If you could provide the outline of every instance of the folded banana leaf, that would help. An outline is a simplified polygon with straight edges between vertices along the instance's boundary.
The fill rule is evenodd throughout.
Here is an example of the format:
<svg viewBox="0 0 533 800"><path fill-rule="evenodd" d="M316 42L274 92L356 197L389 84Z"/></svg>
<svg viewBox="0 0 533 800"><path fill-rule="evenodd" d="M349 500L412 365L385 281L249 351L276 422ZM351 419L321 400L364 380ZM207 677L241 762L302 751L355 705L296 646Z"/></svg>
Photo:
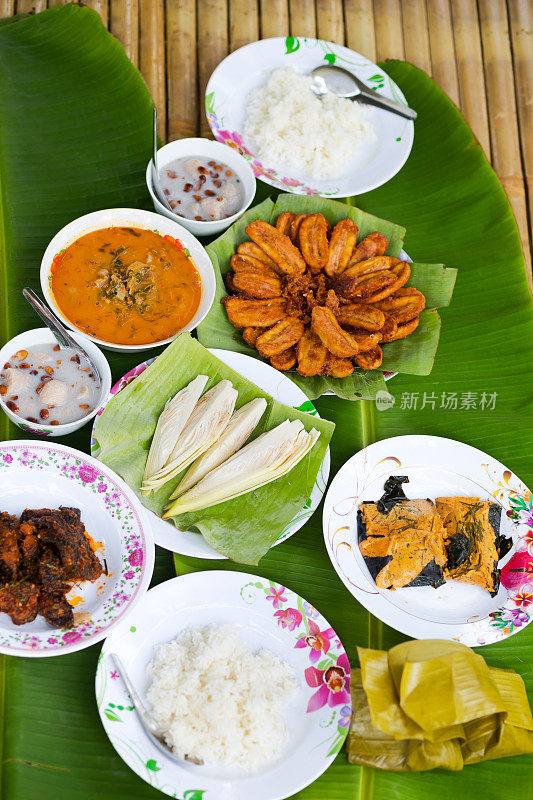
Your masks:
<svg viewBox="0 0 533 800"><path fill-rule="evenodd" d="M293 370L286 373L311 399L330 393L346 399L373 399L378 391L385 390L383 370L427 376L432 370L439 339L441 322L436 308L450 304L457 273L456 269L446 268L441 264L414 264L407 286L417 286L426 296L426 310L421 314L419 327L407 338L390 343L383 347L383 362L381 370L357 370L347 378L337 379L326 376L303 377ZM281 194L273 205L269 198L252 208L221 236L209 245L207 249L215 269L217 284L215 300L208 315L198 328L198 339L207 347L222 347L242 352L262 360L258 352L245 343L240 332L231 324L220 301L227 294L224 278L230 268L230 259L235 253L239 244L248 239L245 229L250 222L260 219L274 223L280 213L287 211L310 214L320 211L333 226L343 218L349 217L358 225L360 239L376 229L388 238L388 255L398 256L402 247L405 228L340 202L313 196Z"/></svg>
<svg viewBox="0 0 533 800"><path fill-rule="evenodd" d="M312 449L287 475L246 494L202 510L180 514L170 519L179 530L197 529L215 550L239 563L256 564L308 500L335 426L329 422L280 404L245 378L225 365L188 334L182 334L140 375L112 399L96 423L95 436L100 448L99 458L119 474L135 492L146 507L161 517L171 495L183 476L184 470L150 495L142 494L141 489L146 461L158 419L168 400L200 374L209 376L205 392L223 379L229 379L239 394L236 410L257 397L264 397L269 405L250 440L286 420L301 420L307 430L315 428L320 432L320 437ZM181 534L176 529L176 543Z"/></svg>

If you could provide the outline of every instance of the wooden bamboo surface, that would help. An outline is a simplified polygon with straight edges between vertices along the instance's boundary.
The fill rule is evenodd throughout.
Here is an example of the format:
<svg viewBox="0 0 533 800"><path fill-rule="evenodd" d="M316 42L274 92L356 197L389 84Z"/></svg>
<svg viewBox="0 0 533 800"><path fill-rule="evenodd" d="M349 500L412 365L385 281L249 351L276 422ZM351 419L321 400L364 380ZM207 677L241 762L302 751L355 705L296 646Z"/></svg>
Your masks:
<svg viewBox="0 0 533 800"><path fill-rule="evenodd" d="M95 9L141 71L158 106L161 138L167 140L210 133L203 111L203 98L208 78L217 64L230 52L258 38L292 35L316 36L346 45L374 60L397 58L410 61L430 74L461 109L493 165L507 193L520 230L530 281L533 216L533 0L85 0L85 4ZM58 0L0 0L0 18L23 12L39 11Z"/></svg>

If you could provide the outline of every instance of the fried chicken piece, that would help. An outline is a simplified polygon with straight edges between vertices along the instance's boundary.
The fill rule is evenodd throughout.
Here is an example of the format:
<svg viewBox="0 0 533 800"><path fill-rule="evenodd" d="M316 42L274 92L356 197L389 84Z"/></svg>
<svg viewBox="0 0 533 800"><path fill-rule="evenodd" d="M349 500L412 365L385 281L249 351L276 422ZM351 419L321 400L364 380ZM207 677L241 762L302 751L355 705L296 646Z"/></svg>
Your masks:
<svg viewBox="0 0 533 800"><path fill-rule="evenodd" d="M283 297L264 300L252 300L240 297L225 297L221 300L225 307L226 312L231 323L238 329L250 326L267 328L279 322L286 314L286 301Z"/></svg>
<svg viewBox="0 0 533 800"><path fill-rule="evenodd" d="M304 219L301 224L299 230L299 242L301 252L306 263L310 268L312 273L316 274L323 270L326 264L328 256L329 246L327 235L328 233L328 224L325 218L322 214L311 214Z"/></svg>
<svg viewBox="0 0 533 800"><path fill-rule="evenodd" d="M25 510L21 518L27 521L29 515L37 530L37 535L41 543L51 544L58 553L61 564L61 572L64 580L95 580L102 574L103 568L90 546L85 530L81 522L79 509L65 507L61 507L57 510L45 509L34 511Z"/></svg>
<svg viewBox="0 0 533 800"><path fill-rule="evenodd" d="M379 368L382 362L382 349L377 345L375 348L359 353L354 359L357 365L363 369L367 370L371 370Z"/></svg>
<svg viewBox="0 0 533 800"><path fill-rule="evenodd" d="M406 323L397 326L395 333L391 334L385 339L382 338L382 342L389 342L404 338L414 331L418 327L419 323L419 318L418 316Z"/></svg>
<svg viewBox="0 0 533 800"><path fill-rule="evenodd" d="M278 274L283 274L276 263L267 255L263 249L253 242L247 241L240 244L237 249L237 254L246 257L251 257L261 262L272 269Z"/></svg>
<svg viewBox="0 0 533 800"><path fill-rule="evenodd" d="M255 327L247 326L242 332L242 336L244 340L250 347L255 348L255 344L258 336L265 332L266 328L260 327Z"/></svg>
<svg viewBox="0 0 533 800"><path fill-rule="evenodd" d="M385 320L383 325L380 329L381 338L381 342L385 343L393 340L398 329L398 325L393 317L389 314L383 312Z"/></svg>
<svg viewBox="0 0 533 800"><path fill-rule="evenodd" d="M294 245L298 247L299 243L299 231L301 224L307 215L305 214L295 215L291 223L289 234L290 238Z"/></svg>
<svg viewBox="0 0 533 800"><path fill-rule="evenodd" d="M308 377L321 374L323 368L327 358L328 352L326 348L319 337L312 328L306 328L305 333L299 341L296 349L298 362L297 371L300 375Z"/></svg>
<svg viewBox="0 0 533 800"><path fill-rule="evenodd" d="M259 336L256 342L256 347L261 356L266 358L270 358L279 354L296 344L302 336L305 330L305 325L296 317L286 317L279 322L267 331Z"/></svg>
<svg viewBox="0 0 533 800"><path fill-rule="evenodd" d="M285 235L290 236L290 230L291 224L294 219L296 215L290 212L282 212L279 216L276 222L276 229L281 233Z"/></svg>
<svg viewBox="0 0 533 800"><path fill-rule="evenodd" d="M19 536L19 529L17 517L4 512L0 512L0 580L8 581L14 578L21 559L21 555L18 542Z"/></svg>
<svg viewBox="0 0 533 800"><path fill-rule="evenodd" d="M232 281L236 290L251 298L258 299L269 299L282 296L282 287L280 279L274 275L272 277L254 273L240 272L233 275Z"/></svg>
<svg viewBox="0 0 533 800"><path fill-rule="evenodd" d="M242 273L253 273L280 280L277 272L258 259L251 256L233 255L230 260L230 266L235 274Z"/></svg>
<svg viewBox="0 0 533 800"><path fill-rule="evenodd" d="M330 353L326 362L323 374L336 378L346 378L354 372L354 365L350 358L338 358Z"/></svg>
<svg viewBox="0 0 533 800"><path fill-rule="evenodd" d="M350 333L359 346L359 352L363 353L374 349L382 340L380 332L376 332L370 333L366 331L355 330Z"/></svg>
<svg viewBox="0 0 533 800"><path fill-rule="evenodd" d="M353 252L349 265L350 266L369 259L373 257L380 256L385 254L388 246L388 241L384 235L376 231L368 235L358 244Z"/></svg>
<svg viewBox="0 0 533 800"><path fill-rule="evenodd" d="M355 356L359 352L359 348L352 336L341 328L331 310L325 307L316 306L312 312L312 325L313 329L319 337L326 348L335 356L342 358Z"/></svg>
<svg viewBox="0 0 533 800"><path fill-rule="evenodd" d="M381 310L392 316L399 325L408 322L418 316L425 307L425 298L423 294L414 287L406 287L398 290L392 295L381 301L377 305Z"/></svg>
<svg viewBox="0 0 533 800"><path fill-rule="evenodd" d="M73 610L63 593L50 591L43 588L39 594L38 611L46 620L51 625L55 627L66 628L70 628L74 627L74 617Z"/></svg>
<svg viewBox="0 0 533 800"><path fill-rule="evenodd" d="M294 346L270 358L271 365L276 369L280 371L287 371L293 368L296 363L296 350Z"/></svg>
<svg viewBox="0 0 533 800"><path fill-rule="evenodd" d="M28 581L18 581L15 583L0 586L0 611L8 614L15 625L21 625L34 620L38 613L39 589L32 583Z"/></svg>
<svg viewBox="0 0 533 800"><path fill-rule="evenodd" d="M363 303L349 303L340 307L336 315L340 325L355 328L361 328L372 332L380 330L383 326L385 322L385 314L377 307Z"/></svg>
<svg viewBox="0 0 533 800"><path fill-rule="evenodd" d="M246 232L253 242L260 246L266 253L278 266L287 275L301 274L305 271L306 265L303 257L299 250L294 246L289 237L281 233L274 227L262 220L255 220L246 227Z"/></svg>
<svg viewBox="0 0 533 800"><path fill-rule="evenodd" d="M64 578L63 567L59 557L50 545L45 545L42 550L38 570L38 581L42 589L49 592L60 593L64 593L68 591L69 587Z"/></svg>
<svg viewBox="0 0 533 800"><path fill-rule="evenodd" d="M324 269L329 278L342 274L350 262L357 239L358 229L353 220L347 218L340 221L333 229L329 246L327 259Z"/></svg>

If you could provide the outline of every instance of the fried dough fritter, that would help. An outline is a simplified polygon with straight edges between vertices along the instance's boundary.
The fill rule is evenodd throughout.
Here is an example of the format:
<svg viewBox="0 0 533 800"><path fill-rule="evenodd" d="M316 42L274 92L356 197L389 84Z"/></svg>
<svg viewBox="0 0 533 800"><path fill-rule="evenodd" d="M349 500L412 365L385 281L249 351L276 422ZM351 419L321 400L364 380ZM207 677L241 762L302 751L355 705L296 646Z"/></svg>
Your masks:
<svg viewBox="0 0 533 800"><path fill-rule="evenodd" d="M232 283L236 290L253 299L270 299L281 296L282 292L282 287L281 282L277 276L271 276L254 273L240 272L233 275Z"/></svg>
<svg viewBox="0 0 533 800"><path fill-rule="evenodd" d="M387 238L382 234L376 231L371 233L361 240L354 250L349 265L351 266L374 257L384 255L388 246Z"/></svg>
<svg viewBox="0 0 533 800"><path fill-rule="evenodd" d="M336 314L339 325L354 328L361 328L372 332L379 331L385 323L385 314L377 307L363 303L349 303L341 306Z"/></svg>
<svg viewBox="0 0 533 800"><path fill-rule="evenodd" d="M411 274L411 266L406 262L386 254L388 239L376 230L357 243L358 227L351 218L341 219L333 229L322 213L296 214L288 211L280 213L274 226L262 220L256 220L245 227L251 241L240 243L230 261L230 268L225 277L229 295L222 299L229 319L234 327L242 330L243 339L280 371L295 370L302 376L327 375L337 378L347 377L357 368L367 370L376 369L383 363L381 346L409 335L419 325L419 314L425 305L425 298L418 290L405 286Z"/></svg>
<svg viewBox="0 0 533 800"><path fill-rule="evenodd" d="M305 325L296 317L286 317L257 338L256 343L256 347L258 351L263 357L270 358L279 354L296 344L302 336L305 330Z"/></svg>
<svg viewBox="0 0 533 800"><path fill-rule="evenodd" d="M379 368L382 362L382 351L378 345L364 352L362 351L357 355L355 357L356 364L366 370L371 370Z"/></svg>
<svg viewBox="0 0 533 800"><path fill-rule="evenodd" d="M16 573L21 557L18 540L18 521L16 517L4 512L0 512L0 581L9 581L13 579Z"/></svg>
<svg viewBox="0 0 533 800"><path fill-rule="evenodd" d="M324 345L333 355L343 358L349 358L354 356L359 352L359 348L356 342L351 335L340 327L332 311L325 307L318 306L313 309L311 322L313 330L319 337Z"/></svg>
<svg viewBox="0 0 533 800"><path fill-rule="evenodd" d="M306 264L310 267L312 273L316 274L323 270L326 265L328 257L329 245L328 238L328 224L325 218L322 214L313 214L306 217L299 226L299 242L301 251Z"/></svg>
<svg viewBox="0 0 533 800"><path fill-rule="evenodd" d="M299 250L294 246L289 237L281 233L274 227L268 223L261 220L255 220L246 227L246 232L254 242L262 248L266 253L278 266L286 275L303 274L306 268L305 260Z"/></svg>
<svg viewBox="0 0 533 800"><path fill-rule="evenodd" d="M297 371L300 375L308 377L321 374L327 359L328 351L319 337L312 328L307 328L303 336L299 341L296 349L298 362Z"/></svg>
<svg viewBox="0 0 533 800"><path fill-rule="evenodd" d="M287 371L291 369L295 366L297 360L296 353L296 348L293 346L288 349L270 358L271 365L276 369L280 371Z"/></svg>
<svg viewBox="0 0 533 800"><path fill-rule="evenodd" d="M15 625L21 625L34 620L38 614L39 596L39 589L33 582L20 580L14 583L6 583L4 586L0 585L0 612L8 614Z"/></svg>
<svg viewBox="0 0 533 800"><path fill-rule="evenodd" d="M331 278L340 275L346 268L350 262L357 238L358 230L357 226L349 217L338 222L332 232L326 263L324 267L325 273Z"/></svg>
<svg viewBox="0 0 533 800"><path fill-rule="evenodd" d="M265 300L253 300L236 296L226 296L222 300L231 323L237 328L254 327L260 327L267 328L274 325L286 316L286 302L284 298L276 298Z"/></svg>
<svg viewBox="0 0 533 800"><path fill-rule="evenodd" d="M418 316L425 307L425 296L414 287L405 287L398 290L392 295L382 300L378 304L378 308L383 311L392 316L399 325L408 322Z"/></svg>
<svg viewBox="0 0 533 800"><path fill-rule="evenodd" d="M240 244L237 249L237 254L246 257L250 257L262 262L265 266L269 267L278 274L283 274L276 263L276 262L271 259L260 246L251 241L247 241Z"/></svg>
<svg viewBox="0 0 533 800"><path fill-rule="evenodd" d="M281 233L285 235L290 236L290 230L291 224L294 219L296 215L290 212L282 212L277 219L275 227Z"/></svg>

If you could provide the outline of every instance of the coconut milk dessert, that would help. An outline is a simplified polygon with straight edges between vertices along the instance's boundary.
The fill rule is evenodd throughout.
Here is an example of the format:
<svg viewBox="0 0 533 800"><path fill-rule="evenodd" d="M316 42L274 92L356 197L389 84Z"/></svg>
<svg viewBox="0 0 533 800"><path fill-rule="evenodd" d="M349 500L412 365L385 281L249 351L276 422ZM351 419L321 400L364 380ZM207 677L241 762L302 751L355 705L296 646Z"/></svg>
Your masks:
<svg viewBox="0 0 533 800"><path fill-rule="evenodd" d="M173 160L160 170L159 180L170 206L176 215L199 221L212 221L230 217L239 211L244 201L244 191L242 183L233 169L221 161L196 157L184 157Z"/></svg>
<svg viewBox="0 0 533 800"><path fill-rule="evenodd" d="M19 350L3 366L0 376L0 394L4 403L13 413L33 423L48 425L59 425L76 421L88 415L95 407L99 399L101 385L88 360L71 347L60 348L58 344L46 343Z"/></svg>

